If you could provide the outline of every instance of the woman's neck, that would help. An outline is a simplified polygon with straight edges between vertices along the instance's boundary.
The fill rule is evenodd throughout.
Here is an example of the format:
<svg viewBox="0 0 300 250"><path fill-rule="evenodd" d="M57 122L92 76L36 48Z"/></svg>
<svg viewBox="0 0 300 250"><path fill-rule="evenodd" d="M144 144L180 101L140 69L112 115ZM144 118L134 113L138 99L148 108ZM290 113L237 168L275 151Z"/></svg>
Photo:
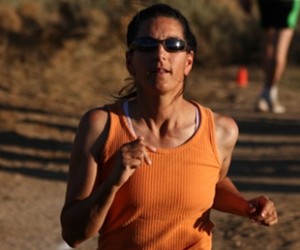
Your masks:
<svg viewBox="0 0 300 250"><path fill-rule="evenodd" d="M183 143L193 135L195 131L196 122L196 107L192 104L181 97L171 103L163 100L158 101L156 100L151 103L137 98L129 103L129 114L133 131L137 135L143 135L146 141L158 147L170 147L177 146Z"/></svg>
<svg viewBox="0 0 300 250"><path fill-rule="evenodd" d="M131 109L133 112L132 114L134 119L138 120L142 119L146 121L151 120L159 125L161 123L165 123L167 119L168 121L177 120L186 102L181 95L180 97L171 99L162 97L158 98L149 99L145 98L137 98L134 102Z"/></svg>

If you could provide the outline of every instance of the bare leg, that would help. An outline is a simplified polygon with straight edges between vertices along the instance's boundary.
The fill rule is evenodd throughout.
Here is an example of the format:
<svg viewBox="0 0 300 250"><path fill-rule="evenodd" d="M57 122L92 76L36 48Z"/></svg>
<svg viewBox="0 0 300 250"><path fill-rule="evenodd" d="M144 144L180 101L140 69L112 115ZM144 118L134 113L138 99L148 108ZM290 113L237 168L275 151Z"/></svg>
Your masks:
<svg viewBox="0 0 300 250"><path fill-rule="evenodd" d="M278 100L278 84L280 81L283 73L286 66L287 58L289 47L294 33L294 29L286 28L277 30L273 28L266 30L266 37L265 35L266 43L265 47L264 64L265 82L263 91L259 100L257 108L261 111L269 111L270 109L275 113L283 113L285 110L284 106L281 105Z"/></svg>
<svg viewBox="0 0 300 250"><path fill-rule="evenodd" d="M264 84L265 89L266 87L270 88L273 83L273 78L275 66L275 52L276 36L277 32L275 28L270 28L265 31L265 53L263 57L264 77L265 77Z"/></svg>

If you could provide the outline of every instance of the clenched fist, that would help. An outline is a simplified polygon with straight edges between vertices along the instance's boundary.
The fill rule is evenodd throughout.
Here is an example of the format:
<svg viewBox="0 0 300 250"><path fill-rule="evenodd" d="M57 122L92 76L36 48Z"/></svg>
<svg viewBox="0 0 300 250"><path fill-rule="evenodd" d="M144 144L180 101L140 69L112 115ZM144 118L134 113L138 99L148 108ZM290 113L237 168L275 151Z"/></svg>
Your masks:
<svg viewBox="0 0 300 250"><path fill-rule="evenodd" d="M259 224L267 226L275 225L278 221L277 213L274 202L272 200L265 196L260 196L258 197L248 201L249 206L250 204L249 211L249 215L250 219L251 219Z"/></svg>
<svg viewBox="0 0 300 250"><path fill-rule="evenodd" d="M152 163L147 151L155 152L156 150L155 146L150 145L145 142L143 137L138 137L137 139L131 142L124 144L120 149L118 153L117 159L111 176L110 177L110 181L114 187L121 187L132 175L139 166L144 162L149 165Z"/></svg>

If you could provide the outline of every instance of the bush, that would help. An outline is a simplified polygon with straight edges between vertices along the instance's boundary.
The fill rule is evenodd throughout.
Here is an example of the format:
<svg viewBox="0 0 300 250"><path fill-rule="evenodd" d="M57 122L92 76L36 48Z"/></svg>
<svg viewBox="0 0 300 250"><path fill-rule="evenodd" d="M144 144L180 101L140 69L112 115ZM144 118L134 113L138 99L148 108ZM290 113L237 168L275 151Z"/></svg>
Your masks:
<svg viewBox="0 0 300 250"><path fill-rule="evenodd" d="M262 31L259 26L259 16L256 8L252 18L245 15L236 1L228 0L188 0L184 1L178 0L171 0L159 1L151 0L142 3L134 0L127 0L121 1L117 0L87 1L59 1L54 3L46 0L40 0L40 3L19 4L14 7L0 7L0 37L6 37L11 45L18 47L26 47L36 50L47 47L47 54L56 48L60 48L65 40L71 39L78 40L86 39L87 43L97 48L103 48L103 52L108 48L125 46L125 37L127 24L135 13L140 9L153 3L162 2L168 3L182 11L190 22L199 44L199 52L197 62L203 65L215 65L253 63L259 62L262 42ZM293 42L291 52L290 61L299 62L298 58L300 47L299 43ZM52 6L51 11L45 11L46 5L47 7ZM299 41L299 34L296 34L295 41Z"/></svg>

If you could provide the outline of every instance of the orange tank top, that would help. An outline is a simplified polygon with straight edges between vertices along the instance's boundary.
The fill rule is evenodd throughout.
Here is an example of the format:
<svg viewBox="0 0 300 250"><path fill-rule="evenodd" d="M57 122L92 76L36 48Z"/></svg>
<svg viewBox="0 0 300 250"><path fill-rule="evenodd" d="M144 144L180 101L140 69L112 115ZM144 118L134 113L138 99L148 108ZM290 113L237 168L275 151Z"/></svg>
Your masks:
<svg viewBox="0 0 300 250"><path fill-rule="evenodd" d="M194 102L200 113L201 123L194 135L184 144L174 148L158 148L155 153L149 152L152 162L151 166L143 164L119 190L109 211L106 219L99 233L98 249L126 250L131 249L155 250L166 249L179 250L186 249L209 250L212 244L211 231L213 225L209 218L209 214L215 195L215 187L219 177L220 165L216 149L213 116L212 111ZM122 145L135 139L122 109L121 103L117 103L107 107L110 119L110 127L102 158L102 165L100 171L100 183L109 175L115 158L115 154Z"/></svg>

